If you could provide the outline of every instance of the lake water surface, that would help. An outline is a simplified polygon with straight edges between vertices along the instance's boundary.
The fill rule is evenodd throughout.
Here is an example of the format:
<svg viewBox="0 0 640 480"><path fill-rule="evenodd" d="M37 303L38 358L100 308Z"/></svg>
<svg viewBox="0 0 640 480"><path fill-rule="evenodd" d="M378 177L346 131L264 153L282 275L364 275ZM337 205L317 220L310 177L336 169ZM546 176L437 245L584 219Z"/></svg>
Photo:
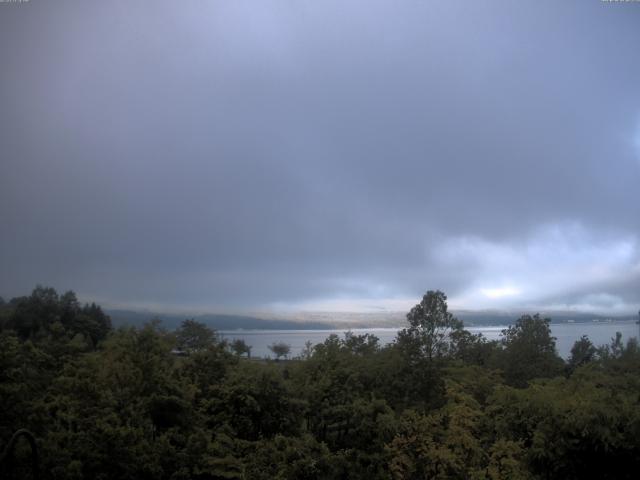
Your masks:
<svg viewBox="0 0 640 480"><path fill-rule="evenodd" d="M285 342L291 346L290 358L299 355L304 347L306 341L310 341L314 344L321 343L331 334L338 334L342 339L345 329L338 330L245 330L223 331L217 332L226 340L241 339L251 346L253 357L270 357L274 356L267 347L275 342ZM551 324L552 335L556 338L556 344L558 352L562 357L567 358L574 343L583 335L587 335L592 342L597 346L608 344L618 331L622 333L622 338L625 343L629 338L638 336L638 326L634 321L622 322L578 323L563 323ZM358 335L369 333L377 336L383 345L394 341L399 328L359 328L351 331ZM494 326L470 327L466 329L475 334L482 333L487 339L492 340L498 339L502 330L508 326Z"/></svg>

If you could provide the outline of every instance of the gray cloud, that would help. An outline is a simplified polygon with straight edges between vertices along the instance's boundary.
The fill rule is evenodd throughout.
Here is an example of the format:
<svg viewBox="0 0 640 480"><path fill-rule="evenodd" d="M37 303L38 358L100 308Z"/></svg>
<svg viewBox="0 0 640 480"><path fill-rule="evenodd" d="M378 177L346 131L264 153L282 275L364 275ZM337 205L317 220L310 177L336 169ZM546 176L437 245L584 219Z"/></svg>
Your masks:
<svg viewBox="0 0 640 480"><path fill-rule="evenodd" d="M337 302L368 305L416 298L427 288L444 288L460 306L595 305L612 298L621 311L640 305L640 200L640 63L636 62L640 15L637 5L575 2L333 2L153 2L32 1L27 4L5 4L0 12L0 121L1 169L0 292L6 296L25 292L38 281L116 303L147 302L220 308L248 308Z"/></svg>

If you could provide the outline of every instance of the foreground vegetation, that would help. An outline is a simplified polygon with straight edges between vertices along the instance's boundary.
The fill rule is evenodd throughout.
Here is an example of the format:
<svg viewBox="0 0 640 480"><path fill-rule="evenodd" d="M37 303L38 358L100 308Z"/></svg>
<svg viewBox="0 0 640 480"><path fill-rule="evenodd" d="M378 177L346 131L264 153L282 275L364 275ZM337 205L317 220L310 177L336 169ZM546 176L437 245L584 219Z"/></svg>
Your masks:
<svg viewBox="0 0 640 480"><path fill-rule="evenodd" d="M635 478L640 468L640 352L634 338L624 344L619 335L608 345L596 348L585 336L575 344L568 362L558 357L548 321L537 316L521 316L495 343L469 333L448 311L445 294L429 291L407 316L408 325L391 345L381 346L375 336L347 333L306 349L300 358L288 361L253 362L245 345L220 342L212 331L195 321L185 321L177 331L165 331L157 321L140 328L112 329L108 318L97 305L80 305L72 291L59 296L53 289L37 287L30 296L0 302L0 451L16 429L27 428L35 435L39 446L41 471L45 478L142 479L521 479ZM27 443L20 443L9 469L5 461L3 478L29 478Z"/></svg>

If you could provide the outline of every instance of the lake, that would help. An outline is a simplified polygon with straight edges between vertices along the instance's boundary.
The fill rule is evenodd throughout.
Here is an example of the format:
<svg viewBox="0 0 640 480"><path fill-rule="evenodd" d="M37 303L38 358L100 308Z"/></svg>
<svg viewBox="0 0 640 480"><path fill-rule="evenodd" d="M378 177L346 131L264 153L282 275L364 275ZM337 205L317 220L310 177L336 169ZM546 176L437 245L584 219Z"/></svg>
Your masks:
<svg viewBox="0 0 640 480"><path fill-rule="evenodd" d="M275 342L284 342L291 346L291 357L299 355L304 347L306 341L310 341L314 344L321 343L331 334L338 334L342 339L345 329L338 330L235 330L219 331L220 336L226 340L241 339L251 346L253 357L274 357L268 347ZM558 352L562 357L567 358L574 343L583 335L588 335L589 339L597 346L608 344L618 331L622 333L622 338L625 343L629 338L638 336L638 326L634 321L618 322L570 323L551 323L552 334L556 339L556 344ZM369 333L377 336L382 344L393 342L399 328L353 328L352 332L359 335ZM475 334L482 333L487 339L492 340L498 339L502 330L508 327L506 325L496 326L470 327L466 329Z"/></svg>

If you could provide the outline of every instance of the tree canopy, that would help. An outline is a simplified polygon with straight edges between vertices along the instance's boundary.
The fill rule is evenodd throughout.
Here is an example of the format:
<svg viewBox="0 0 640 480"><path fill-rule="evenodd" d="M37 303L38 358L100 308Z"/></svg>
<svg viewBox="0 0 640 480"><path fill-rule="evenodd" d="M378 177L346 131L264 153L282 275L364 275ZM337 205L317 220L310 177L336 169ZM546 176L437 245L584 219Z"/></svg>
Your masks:
<svg viewBox="0 0 640 480"><path fill-rule="evenodd" d="M407 315L409 326L398 333L398 343L412 355L426 358L432 360L445 357L455 348L455 333L463 330L463 323L457 319L448 311L447 297L442 291L428 291L423 297L420 303L416 304Z"/></svg>
<svg viewBox="0 0 640 480"><path fill-rule="evenodd" d="M609 344L596 347L584 336L576 342L567 363L557 356L549 322L538 315L525 315L504 331L498 342L469 333L447 310L445 294L430 290L407 316L408 325L392 344L384 345L372 334L331 335L321 344L307 345L300 358L281 361L290 351L287 343L275 342L273 351L279 360L244 358L246 343L221 341L206 325L187 319L176 331L168 331L156 320L139 327L114 328L98 305L81 305L71 291L61 295L51 288L37 287L31 295L10 300L0 307L0 452L18 428L33 431L40 453L42 478L149 479L353 479L357 480L414 479L534 480L539 479L635 479L640 463L640 352L637 341L616 335ZM7 462L0 465L0 476L10 480L30 478L29 450L21 443Z"/></svg>
<svg viewBox="0 0 640 480"><path fill-rule="evenodd" d="M541 318L539 314L532 315L522 315L515 324L502 331L501 343L504 349L502 357L502 365L507 383L516 386L525 386L530 379L552 377L557 375L563 370L563 362L556 352L555 339L551 334L549 318Z"/></svg>
<svg viewBox="0 0 640 480"><path fill-rule="evenodd" d="M189 353L193 353L207 348L213 345L216 340L216 336L215 332L204 324L193 319L188 319L183 321L176 333L176 347L180 350Z"/></svg>
<svg viewBox="0 0 640 480"><path fill-rule="evenodd" d="M282 357L287 357L290 352L290 345L284 342L275 342L267 348L273 352L277 359L279 359Z"/></svg>
<svg viewBox="0 0 640 480"><path fill-rule="evenodd" d="M241 356L245 354L250 358L252 347L248 345L244 340L240 339L234 339L229 345L231 349L236 355Z"/></svg>

